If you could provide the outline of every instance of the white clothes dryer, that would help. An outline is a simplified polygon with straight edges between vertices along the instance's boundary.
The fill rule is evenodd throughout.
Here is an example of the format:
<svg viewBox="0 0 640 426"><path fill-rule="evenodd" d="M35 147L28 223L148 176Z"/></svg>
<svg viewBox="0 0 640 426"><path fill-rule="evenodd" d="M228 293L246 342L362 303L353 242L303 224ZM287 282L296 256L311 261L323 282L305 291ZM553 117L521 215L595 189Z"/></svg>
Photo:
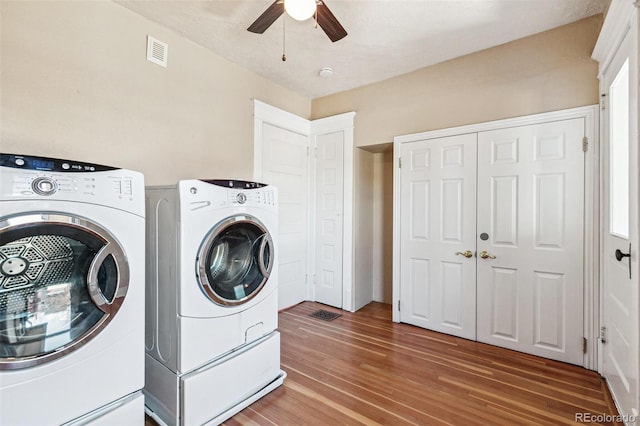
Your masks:
<svg viewBox="0 0 640 426"><path fill-rule="evenodd" d="M164 424L202 424L218 419L255 397L258 392L271 386L268 391L282 383L285 374L280 370L280 346L277 328L277 256L278 204L276 188L255 182L232 180L182 180L176 186L147 187L147 287L146 376L145 393L148 412ZM219 398L202 398L200 392L212 393L214 388L220 392Z"/></svg>
<svg viewBox="0 0 640 426"><path fill-rule="evenodd" d="M144 420L144 399L141 391L144 384L144 182L141 173L106 166L58 159L0 153L0 402L0 424L16 425L71 424L107 424L115 421L121 424L142 424Z"/></svg>

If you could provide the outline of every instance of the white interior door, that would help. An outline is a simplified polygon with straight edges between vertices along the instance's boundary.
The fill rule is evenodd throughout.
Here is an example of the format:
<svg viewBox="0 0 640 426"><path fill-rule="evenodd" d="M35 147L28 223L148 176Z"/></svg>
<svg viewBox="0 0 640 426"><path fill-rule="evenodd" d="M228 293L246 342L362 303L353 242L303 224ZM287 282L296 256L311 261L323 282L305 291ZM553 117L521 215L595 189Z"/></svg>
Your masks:
<svg viewBox="0 0 640 426"><path fill-rule="evenodd" d="M583 365L583 277L584 153L582 149L585 132L584 118L482 132L478 133L478 182L477 301L478 341L575 364Z"/></svg>
<svg viewBox="0 0 640 426"><path fill-rule="evenodd" d="M263 122L262 129L262 181L277 186L279 197L279 283L278 287L279 297L279 309L283 309L306 300L307 284L308 203L308 157L309 137L268 124Z"/></svg>
<svg viewBox="0 0 640 426"><path fill-rule="evenodd" d="M603 277L602 282L603 312L602 325L605 329L602 338L603 372L622 415L638 416L640 408L638 379L640 362L638 340L639 331L638 298L639 269L638 264L638 172L637 94L637 75L635 52L631 42L631 34L628 33L611 63L603 74L601 85L605 89L606 107L603 113L603 167L604 190L603 195Z"/></svg>
<svg viewBox="0 0 640 426"><path fill-rule="evenodd" d="M433 330L471 339L476 339L476 277L474 252L475 248L476 186L476 133L407 143L401 147L401 179L400 316L401 321Z"/></svg>
<svg viewBox="0 0 640 426"><path fill-rule="evenodd" d="M343 162L344 140L344 131L340 131L316 136L316 231L316 258L314 286L314 300L338 308L343 308L343 220L344 166Z"/></svg>

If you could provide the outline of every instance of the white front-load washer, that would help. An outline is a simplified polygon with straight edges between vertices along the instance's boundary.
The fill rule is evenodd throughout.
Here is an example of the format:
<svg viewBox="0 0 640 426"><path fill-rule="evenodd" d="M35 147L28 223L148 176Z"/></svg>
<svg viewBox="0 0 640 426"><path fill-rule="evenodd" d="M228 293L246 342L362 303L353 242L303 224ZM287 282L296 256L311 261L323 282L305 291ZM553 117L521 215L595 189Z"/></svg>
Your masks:
<svg viewBox="0 0 640 426"><path fill-rule="evenodd" d="M280 370L280 346L277 328L277 260L278 200L276 188L255 182L232 180L182 180L175 186L147 187L147 261L146 374L145 393L148 413L164 424L200 424L221 421L248 403L282 383L285 374Z"/></svg>
<svg viewBox="0 0 640 426"><path fill-rule="evenodd" d="M81 424L142 424L144 420L144 398L141 391L144 384L144 243L145 221L143 176L138 172L82 162L22 155L0 154L0 402L0 425Z"/></svg>

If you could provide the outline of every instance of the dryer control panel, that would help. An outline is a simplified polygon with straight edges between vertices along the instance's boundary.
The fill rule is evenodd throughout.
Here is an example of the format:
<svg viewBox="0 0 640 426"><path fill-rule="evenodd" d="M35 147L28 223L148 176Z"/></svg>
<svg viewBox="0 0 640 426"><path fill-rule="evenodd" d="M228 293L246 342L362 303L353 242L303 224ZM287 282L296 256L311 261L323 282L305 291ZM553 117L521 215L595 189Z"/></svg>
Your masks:
<svg viewBox="0 0 640 426"><path fill-rule="evenodd" d="M0 200L20 200L33 199L87 202L110 206L136 212L140 212L140 206L144 207L144 183L142 174L132 171L108 166L57 159L7 154L0 154Z"/></svg>
<svg viewBox="0 0 640 426"><path fill-rule="evenodd" d="M24 170L34 170L60 172L91 172L113 170L118 168L103 165L67 160L45 157L39 157L23 155L7 154L2 153L0 156L0 166L14 168Z"/></svg>
<svg viewBox="0 0 640 426"><path fill-rule="evenodd" d="M264 183L250 181L229 179L201 179L201 181L218 187L225 188L227 196L226 200L229 206L241 207L244 206L276 206L277 202L276 192L274 187Z"/></svg>
<svg viewBox="0 0 640 426"><path fill-rule="evenodd" d="M272 206L276 206L276 197L272 188L266 185L264 188L252 190L230 190L228 194L228 201L230 206L240 206L244 205L253 206L258 206L263 205Z"/></svg>

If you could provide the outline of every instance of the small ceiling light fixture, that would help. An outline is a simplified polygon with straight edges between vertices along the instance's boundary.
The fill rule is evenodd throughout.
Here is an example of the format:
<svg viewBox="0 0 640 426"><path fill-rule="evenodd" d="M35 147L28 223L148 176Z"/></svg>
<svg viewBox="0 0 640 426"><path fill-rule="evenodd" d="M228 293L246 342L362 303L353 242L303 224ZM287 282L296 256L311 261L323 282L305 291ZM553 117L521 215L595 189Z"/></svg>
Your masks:
<svg viewBox="0 0 640 426"><path fill-rule="evenodd" d="M323 78L328 78L332 76L334 71L333 70L331 67L324 67L319 70L318 75Z"/></svg>
<svg viewBox="0 0 640 426"><path fill-rule="evenodd" d="M287 13L294 19L299 21L303 21L309 19L315 14L316 10L316 0L284 0L284 7Z"/></svg>

